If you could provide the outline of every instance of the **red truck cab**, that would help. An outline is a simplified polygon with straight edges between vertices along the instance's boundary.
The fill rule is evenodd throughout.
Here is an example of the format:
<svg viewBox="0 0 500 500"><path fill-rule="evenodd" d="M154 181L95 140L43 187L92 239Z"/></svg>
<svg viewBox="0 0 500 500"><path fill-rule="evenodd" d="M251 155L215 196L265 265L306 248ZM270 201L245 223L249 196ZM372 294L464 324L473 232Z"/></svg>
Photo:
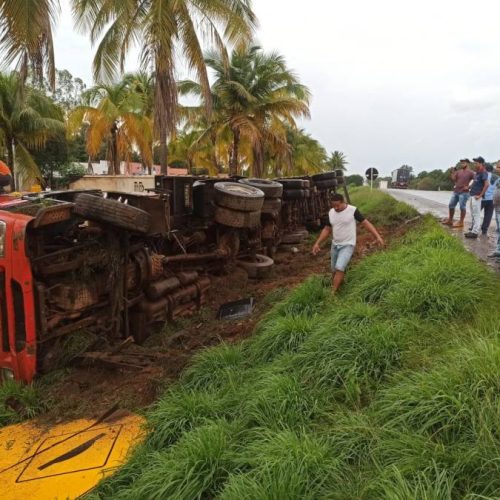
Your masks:
<svg viewBox="0 0 500 500"><path fill-rule="evenodd" d="M0 195L0 373L1 379L14 379L29 382L33 379L36 369L36 329L35 308L33 292L33 280L30 263L25 251L25 237L28 224L33 220L31 216L19 213L12 213L11 210L26 204L26 200L21 199L8 195Z"/></svg>

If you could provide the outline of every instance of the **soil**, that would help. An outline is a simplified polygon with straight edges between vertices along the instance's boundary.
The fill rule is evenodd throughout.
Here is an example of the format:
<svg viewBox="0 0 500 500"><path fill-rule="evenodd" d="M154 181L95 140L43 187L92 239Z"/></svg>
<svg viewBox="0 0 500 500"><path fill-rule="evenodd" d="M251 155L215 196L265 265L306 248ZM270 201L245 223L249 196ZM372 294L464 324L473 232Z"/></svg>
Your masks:
<svg viewBox="0 0 500 500"><path fill-rule="evenodd" d="M96 418L116 404L128 410L139 412L151 405L168 386L177 379L194 354L201 349L216 345L223 341L230 343L249 337L264 314L292 289L312 274L324 274L329 272L329 253L327 244L317 257L312 257L310 251L316 235L311 235L308 240L296 246L298 253L280 252L275 256L275 265L272 275L262 281L250 280L244 270L235 267L228 275L212 277L212 285L207 295L207 302L195 316L165 326L151 335L142 346L130 345L123 350L124 357L137 355L140 359L149 358L147 366L133 369L109 366L98 361L46 375L42 380L43 394L48 410L41 418L42 422L48 424L76 418ZM230 321L217 319L217 312L222 304L250 297L254 297L255 309L251 316L238 320ZM363 230L358 233L358 243L354 259L358 260L377 249L373 237ZM386 240L399 236L407 230L407 226L380 231Z"/></svg>

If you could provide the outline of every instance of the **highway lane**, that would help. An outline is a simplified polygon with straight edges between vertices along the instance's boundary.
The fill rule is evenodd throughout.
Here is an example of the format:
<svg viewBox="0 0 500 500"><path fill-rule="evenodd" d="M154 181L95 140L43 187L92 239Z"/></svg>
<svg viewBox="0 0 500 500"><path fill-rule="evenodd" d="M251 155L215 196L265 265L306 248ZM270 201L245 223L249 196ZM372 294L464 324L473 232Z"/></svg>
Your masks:
<svg viewBox="0 0 500 500"><path fill-rule="evenodd" d="M387 192L398 200L405 202L417 209L420 213L425 214L430 213L440 220L448 216L448 203L451 196L451 192L445 191L428 191L391 189ZM481 236L476 240L469 240L462 235L467 231L471 221L469 206L468 208L465 227L465 231L450 229L451 234L460 239L466 248L477 256L481 260L497 271L500 271L500 267L494 260L486 256L495 249L497 236L495 218L494 216L487 236ZM456 220L459 211L457 206Z"/></svg>

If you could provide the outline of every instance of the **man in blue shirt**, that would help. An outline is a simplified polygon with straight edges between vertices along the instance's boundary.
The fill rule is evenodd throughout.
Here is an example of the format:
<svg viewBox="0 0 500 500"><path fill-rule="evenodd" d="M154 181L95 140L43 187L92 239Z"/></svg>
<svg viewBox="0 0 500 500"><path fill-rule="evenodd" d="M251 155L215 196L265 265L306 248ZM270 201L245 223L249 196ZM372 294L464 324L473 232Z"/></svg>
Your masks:
<svg viewBox="0 0 500 500"><path fill-rule="evenodd" d="M497 235L497 243L496 250L487 256L491 258L497 257L496 263L500 263L500 179L499 177L496 183L493 195L493 202L495 210L498 237ZM500 176L500 160L496 165L496 173Z"/></svg>
<svg viewBox="0 0 500 500"><path fill-rule="evenodd" d="M472 227L471 231L465 234L465 238L477 239L481 228L481 222L480 218L481 210L481 204L483 196L489 187L488 176L485 167L485 161L483 157L480 156L473 159L476 169L476 173L475 175L469 191L471 203Z"/></svg>
<svg viewBox="0 0 500 500"><path fill-rule="evenodd" d="M481 204L481 208L484 212L483 221L481 227L481 231L483 235L487 235L494 211L493 194L495 189L495 185L498 178L493 172L493 165L487 163L485 167L488 175L489 186L485 193Z"/></svg>

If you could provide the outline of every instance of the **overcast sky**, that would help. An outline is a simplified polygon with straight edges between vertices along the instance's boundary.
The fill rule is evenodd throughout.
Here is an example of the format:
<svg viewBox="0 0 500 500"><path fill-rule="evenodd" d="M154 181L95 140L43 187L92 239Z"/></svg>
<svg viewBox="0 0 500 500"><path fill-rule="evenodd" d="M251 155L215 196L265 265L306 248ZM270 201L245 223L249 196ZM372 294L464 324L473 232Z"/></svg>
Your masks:
<svg viewBox="0 0 500 500"><path fill-rule="evenodd" d="M416 171L447 168L460 158L481 155L488 160L500 159L500 2L493 0L421 0L417 2L405 0L252 0L260 23L257 38L265 50L279 50L313 93L312 118L302 125L330 151L341 150L348 156L350 173L363 173L367 167L376 166L384 175L405 163L413 166ZM62 0L63 10L55 38L57 66L91 83L91 65L93 51L87 38L74 32L68 0ZM135 69L138 63L132 57L127 65L129 70Z"/></svg>

